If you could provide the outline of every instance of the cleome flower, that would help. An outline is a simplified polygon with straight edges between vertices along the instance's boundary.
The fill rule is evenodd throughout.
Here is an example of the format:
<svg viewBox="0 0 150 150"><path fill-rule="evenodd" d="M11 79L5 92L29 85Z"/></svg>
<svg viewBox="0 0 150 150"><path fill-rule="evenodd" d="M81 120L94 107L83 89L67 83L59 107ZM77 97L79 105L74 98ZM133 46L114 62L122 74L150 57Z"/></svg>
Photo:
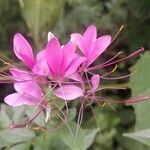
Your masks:
<svg viewBox="0 0 150 150"><path fill-rule="evenodd" d="M75 53L76 49L76 47L74 43L72 42L70 42L66 44L63 46L61 46L57 38L52 38L48 43L45 50L47 63L49 68L50 77L58 82L64 81L63 80L76 72L79 67L85 60L85 58L80 56Z"/></svg>
<svg viewBox="0 0 150 150"><path fill-rule="evenodd" d="M100 90L100 81L103 79L107 79L112 80L106 76L111 73L105 73L104 75L96 74L95 70L107 67L118 63L131 58L140 54L144 49L142 48L133 53L126 57L117 60L117 55L102 64L90 66L107 48L111 44L112 40L110 35L105 35L97 38L97 31L95 25L90 25L86 30L83 35L83 36L78 33L72 33L70 41L63 45L61 45L57 38L50 31L48 34L48 40L46 46L39 52L34 57L32 48L25 38L19 33L16 33L13 40L13 49L16 56L26 65L26 69L20 69L14 66L11 66L10 70L11 75L6 74L0 74L0 76L9 77L12 83L13 80L15 92L5 97L4 101L9 105L14 107L23 105L36 106L41 106L41 111L51 109L50 114L53 109L50 96L49 95L53 98L64 101L66 106L61 112L65 110L67 115L68 108L67 103L74 100L80 100L82 106L78 113L82 115L79 118L83 115L82 111L86 100L91 104L93 101L100 104L104 99L96 95L96 92ZM149 98L149 96L142 98L137 98L136 101L144 100ZM119 79L131 76L129 75L126 76L113 78L111 79ZM82 54L78 53L77 48L82 52ZM132 103L131 99L125 102ZM17 126L13 125L13 127L20 127L20 125ZM46 109L49 105L50 102L50 108ZM5 81L4 79L2 83L6 82ZM26 123L22 126L25 127ZM39 113L35 116L37 117ZM28 122L32 122L33 118L32 120ZM6 81L8 83L11 82Z"/></svg>
<svg viewBox="0 0 150 150"><path fill-rule="evenodd" d="M29 69L36 74L41 75L47 75L49 70L48 71L48 67L45 59L45 55L43 55L44 51L43 50L37 54L36 59L34 57L32 48L25 38L19 33L16 33L14 37L13 42L14 47L13 49L15 54Z"/></svg>
<svg viewBox="0 0 150 150"><path fill-rule="evenodd" d="M83 54L86 58L86 62L84 62L83 67L86 68L94 62L107 48L111 42L111 36L109 35L105 35L98 38L97 37L97 31L95 26L94 25L90 25L86 30L83 35L83 36L77 33L75 33L71 34L71 41L72 41L76 44L77 44L79 48L82 52Z"/></svg>
<svg viewBox="0 0 150 150"><path fill-rule="evenodd" d="M39 104L40 101L44 102L44 98L43 100L44 94L42 90L38 84L33 79L28 72L14 68L11 68L10 71L13 77L16 82L15 84L14 82L14 87L17 92L9 95L5 97L4 102L11 106L31 105L35 105Z"/></svg>

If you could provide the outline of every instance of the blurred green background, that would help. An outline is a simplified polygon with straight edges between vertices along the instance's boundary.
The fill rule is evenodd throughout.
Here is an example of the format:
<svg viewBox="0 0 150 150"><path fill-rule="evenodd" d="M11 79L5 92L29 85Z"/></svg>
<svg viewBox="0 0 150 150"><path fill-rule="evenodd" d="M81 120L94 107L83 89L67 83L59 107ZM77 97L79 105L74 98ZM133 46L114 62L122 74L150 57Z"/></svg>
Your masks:
<svg viewBox="0 0 150 150"><path fill-rule="evenodd" d="M98 35L108 34L115 36L121 26L124 25L123 30L115 41L96 63L101 63L121 51L124 52L119 57L123 57L142 47L143 47L148 51L150 47L150 0L0 0L0 58L1 58L11 63L16 63L18 62L13 53L12 40L15 33L18 32L22 33L30 42L36 52L43 49L47 41L47 35L48 31L53 32L60 40L63 44L68 41L71 33L76 32L83 33L88 26L88 25L92 24L96 25L98 31ZM110 106L102 107L94 105L93 108L96 114L97 121L101 130L101 134L94 134L91 143L88 147L89 150L149 150L150 148L146 146L145 141L143 142L145 145L139 143L122 136L122 133L132 131L136 126L137 116L140 111L138 107L119 105L112 106L117 110L115 112ZM130 80L129 78L117 81L102 81L102 84L108 86L112 85L121 87L123 86L127 87L127 90L107 90L100 93L103 97L120 100L126 99L132 96L144 95L144 92L140 93L135 90L138 85L140 87L145 86L149 88L145 81L145 85L137 79L143 77L149 68L140 67L144 74ZM119 64L116 72L112 77L124 75L130 73L130 68L135 65L139 57ZM97 128L97 125L94 119L91 109L87 109L84 113L82 128L85 129L90 129ZM4 109L3 98L14 89L9 85L1 84L0 88L1 90L0 94L1 98L1 114L7 114L7 111ZM35 149L39 150L43 148L45 140L38 142L39 138L37 141L23 147L15 147L14 150L18 149L22 150ZM63 145L61 141L57 140L53 142L48 142L48 146L43 149L58 149L62 149ZM0 115L0 130L6 129L6 124L3 125L5 118ZM144 66L148 65L150 58L147 58L148 52L146 52L145 57L141 62ZM6 71L8 68L1 63L0 66L0 71ZM8 146L4 145L2 149L11 149L13 146L8 142ZM64 149L68 149L79 150L75 148L64 147ZM0 133L0 139L4 134L5 133ZM147 74L147 83L150 81ZM55 143L60 141L60 145ZM148 127L142 128L147 130ZM143 62L143 60L147 60L147 62ZM150 90L145 94L149 94ZM113 68L108 68L108 71ZM148 106L147 111L150 109ZM138 80L140 84L137 84ZM142 109L145 109L144 105ZM145 113L144 115L149 115Z"/></svg>

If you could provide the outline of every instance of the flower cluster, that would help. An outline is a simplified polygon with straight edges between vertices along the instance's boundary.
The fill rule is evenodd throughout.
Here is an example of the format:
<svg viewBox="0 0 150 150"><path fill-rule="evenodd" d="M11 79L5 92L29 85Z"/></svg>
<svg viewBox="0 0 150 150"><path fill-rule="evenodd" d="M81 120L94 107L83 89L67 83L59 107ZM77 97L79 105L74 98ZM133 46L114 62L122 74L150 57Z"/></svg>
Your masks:
<svg viewBox="0 0 150 150"><path fill-rule="evenodd" d="M61 45L57 38L51 33L48 34L48 41L45 48L42 50L34 57L33 53L32 48L25 38L19 33L15 34L13 42L14 46L14 52L17 57L25 64L27 69L23 70L15 67L10 68L10 72L14 81L15 79L14 87L17 92L9 95L5 98L5 102L9 105L13 106L28 105L33 105L42 104L46 102L46 97L45 88L49 88L52 94L63 100L67 101L74 100L80 97L84 97L87 95L93 94L99 86L100 79L100 75L93 74L91 80L85 81L84 77L87 72L89 67L107 48L111 42L111 35L105 35L97 38L97 33L95 25L90 25L84 33L83 36L77 33L71 34L71 38L69 42L64 45ZM89 82L89 89L85 89L85 82ZM78 48L81 52L76 52Z"/></svg>
<svg viewBox="0 0 150 150"><path fill-rule="evenodd" d="M91 65L108 47L114 39L112 39L110 35L105 35L97 38L97 31L95 25L90 25L86 30L83 35L76 33L71 34L70 41L64 45L61 45L57 38L52 33L48 32L48 41L44 49L39 52L34 56L32 48L25 38L19 33L16 33L13 40L13 48L15 55L25 64L24 69L11 65L9 79L14 83L14 87L16 92L5 97L4 102L11 106L31 105L32 106L36 105L42 107L40 108L45 108L49 100L47 99L48 95L52 95L54 97L64 101L67 106L68 101L79 99L83 101L86 99L90 100L90 103L94 101L99 102L99 98L96 93L99 89L100 84L100 80L104 78L107 79L107 75L110 73L103 75L96 74L93 72L97 69L99 69L113 65L137 55L145 50L142 48L133 53L126 57L120 59L116 59L120 53L104 63L95 66ZM9 75L3 74L4 77ZM102 97L100 100L103 100Z"/></svg>

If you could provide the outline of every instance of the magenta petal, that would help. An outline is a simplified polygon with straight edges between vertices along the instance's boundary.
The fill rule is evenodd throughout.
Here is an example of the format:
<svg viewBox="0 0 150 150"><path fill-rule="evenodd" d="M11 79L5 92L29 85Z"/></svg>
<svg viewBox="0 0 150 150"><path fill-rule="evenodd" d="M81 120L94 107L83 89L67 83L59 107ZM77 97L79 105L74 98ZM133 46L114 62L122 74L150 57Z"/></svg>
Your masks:
<svg viewBox="0 0 150 150"><path fill-rule="evenodd" d="M111 36L107 35L103 36L97 39L95 45L95 47L93 51L94 51L93 55L91 57L91 62L92 62L105 51L110 44L111 42Z"/></svg>
<svg viewBox="0 0 150 150"><path fill-rule="evenodd" d="M24 37L19 33L18 33L16 34L15 35L13 40L14 46L14 52L17 57L22 61L31 69L33 67L34 63L34 58L31 46L30 45Z"/></svg>
<svg viewBox="0 0 150 150"><path fill-rule="evenodd" d="M61 68L61 66L63 58L63 52L60 46L60 44L57 38L52 38L48 43L46 47L46 58L51 74L56 75L60 72Z"/></svg>
<svg viewBox="0 0 150 150"><path fill-rule="evenodd" d="M68 67L65 72L65 77L67 77L71 75L76 72L76 71L81 64L82 63L86 60L84 57L75 56L77 57L75 58L74 58Z"/></svg>
<svg viewBox="0 0 150 150"><path fill-rule="evenodd" d="M35 105L39 102L37 101L30 96L26 95L22 95L18 93L15 93L11 94L5 97L4 101L6 101L4 102L11 106L17 106L26 105L24 104L29 105Z"/></svg>
<svg viewBox="0 0 150 150"><path fill-rule="evenodd" d="M36 82L32 81L27 81L29 82L20 83L22 82L18 83L15 83L14 86L16 91L20 93L24 93L32 96L33 97L38 98L42 98L43 97L43 93L40 87Z"/></svg>
<svg viewBox="0 0 150 150"><path fill-rule="evenodd" d="M46 51L45 50L41 50L40 53L39 51L36 57L37 62L38 61L42 59L45 59L46 57Z"/></svg>
<svg viewBox="0 0 150 150"><path fill-rule="evenodd" d="M10 68L10 70L9 70L13 76L16 81L23 81L23 82L27 81L31 81L32 80L30 75L29 72L24 71L16 68Z"/></svg>
<svg viewBox="0 0 150 150"><path fill-rule="evenodd" d="M100 82L100 76L98 75L93 75L91 79L92 87L92 91L96 91L94 90L98 89Z"/></svg>
<svg viewBox="0 0 150 150"><path fill-rule="evenodd" d="M64 77L66 77L71 74L74 73L82 62L80 59L80 58L76 53L75 55L76 45L72 42L70 42L65 45L64 46L62 50L63 50L63 61L61 65L61 70L63 73ZM80 63L76 65L78 66L76 67L74 67L73 62L77 61L76 62L78 61ZM70 68L72 69L72 72L68 72L69 67Z"/></svg>
<svg viewBox="0 0 150 150"><path fill-rule="evenodd" d="M65 45L64 46L63 48L62 48L64 52L64 56L67 56L65 55L70 56L75 53L76 49L76 45L72 42L70 42Z"/></svg>
<svg viewBox="0 0 150 150"><path fill-rule="evenodd" d="M31 77L29 72L23 71L15 68L11 68L10 71L14 78L17 82L14 85L14 87L18 93L14 93L9 95L5 97L5 102L9 105L14 106L18 106L26 104L27 105L35 105L39 103L39 102L43 100L44 102L43 96L44 98L44 94L42 90L38 84L37 85L36 80Z"/></svg>
<svg viewBox="0 0 150 150"><path fill-rule="evenodd" d="M90 25L84 33L83 36L84 41L86 44L86 50L89 50L92 43L95 43L97 35L97 31L95 26L94 25ZM88 52L89 51L85 52L88 53Z"/></svg>
<svg viewBox="0 0 150 150"><path fill-rule="evenodd" d="M101 37L97 39L96 38L95 47L96 48L94 48L92 53L89 58L89 62L88 65L89 65L93 62L94 62L96 58L100 56L107 48L110 44L111 42L111 36L107 35Z"/></svg>
<svg viewBox="0 0 150 150"><path fill-rule="evenodd" d="M49 68L46 60L46 56L45 52L46 54L45 50L43 50L39 52L36 57L36 62L32 70L35 74L46 76L49 74Z"/></svg>
<svg viewBox="0 0 150 150"><path fill-rule="evenodd" d="M83 90L80 88L76 86L72 85L65 85L61 87L56 89L55 91L54 89L54 94L58 97L64 100L73 100L79 97L81 97L85 94L83 94Z"/></svg>
<svg viewBox="0 0 150 150"><path fill-rule="evenodd" d="M71 41L78 45L79 49L83 52L84 55L85 53L85 47L86 49L85 44L83 38L80 34L76 33L72 33L74 34L71 34Z"/></svg>
<svg viewBox="0 0 150 150"><path fill-rule="evenodd" d="M45 76L49 75L49 68L45 59L43 60L36 61L36 62L32 70L34 74Z"/></svg>
<svg viewBox="0 0 150 150"><path fill-rule="evenodd" d="M106 36L102 36L96 40L95 46L95 50L98 49L98 54L100 54L104 51L105 51L108 46L110 45L111 41L111 36L109 35L104 35Z"/></svg>
<svg viewBox="0 0 150 150"><path fill-rule="evenodd" d="M81 76L77 73L75 73L71 75L67 78L69 78L73 80L83 84L83 80Z"/></svg>
<svg viewBox="0 0 150 150"><path fill-rule="evenodd" d="M43 92L39 85L36 82L30 75L29 73L15 68L11 68L10 71L16 81L20 81L16 83L15 82L14 86L17 92L22 93L24 93L32 96L33 97L38 98L42 98L43 96Z"/></svg>
<svg viewBox="0 0 150 150"><path fill-rule="evenodd" d="M64 73L67 67L71 64L72 60L76 57L75 51L76 49L76 45L72 42L70 42L65 45L64 46L61 50L63 51L63 60L61 64L61 71Z"/></svg>
<svg viewBox="0 0 150 150"><path fill-rule="evenodd" d="M78 73L75 73L71 75L67 78L69 78L80 83L82 85L82 89L85 90L85 87L84 82L82 78Z"/></svg>

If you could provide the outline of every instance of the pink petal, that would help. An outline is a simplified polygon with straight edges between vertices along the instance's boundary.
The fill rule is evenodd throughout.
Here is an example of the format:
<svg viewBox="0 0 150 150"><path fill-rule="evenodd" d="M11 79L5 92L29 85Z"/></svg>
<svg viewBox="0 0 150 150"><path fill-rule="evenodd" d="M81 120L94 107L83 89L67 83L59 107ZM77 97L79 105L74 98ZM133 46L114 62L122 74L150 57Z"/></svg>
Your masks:
<svg viewBox="0 0 150 150"><path fill-rule="evenodd" d="M110 44L111 42L111 36L107 35L103 36L97 39L95 45L95 49L94 47L93 54L91 56L90 60L90 64L98 57L105 51Z"/></svg>
<svg viewBox="0 0 150 150"><path fill-rule="evenodd" d="M45 50L43 50L39 52L36 57L36 62L32 70L35 74L46 76L49 74L49 68L47 63L46 58Z"/></svg>
<svg viewBox="0 0 150 150"><path fill-rule="evenodd" d="M81 97L85 94L83 94L83 90L80 88L76 86L72 85L65 85L61 87L56 89L55 91L54 89L54 94L58 97L64 100L73 100L79 97Z"/></svg>
<svg viewBox="0 0 150 150"><path fill-rule="evenodd" d="M80 34L76 33L72 33L74 34L71 34L71 40L69 41L71 41L78 45L79 49L83 52L84 55L85 53L85 48L86 50L85 44L83 38Z"/></svg>
<svg viewBox="0 0 150 150"><path fill-rule="evenodd" d="M80 83L83 83L82 77L77 73L75 73L71 75L67 78L69 78L76 81Z"/></svg>
<svg viewBox="0 0 150 150"><path fill-rule="evenodd" d="M34 74L41 75L42 76L46 76L50 74L49 72L49 68L45 59L37 61L36 62L32 70Z"/></svg>
<svg viewBox="0 0 150 150"><path fill-rule="evenodd" d="M24 37L19 33L18 33L16 34L15 35L13 40L14 46L14 52L17 57L22 61L31 69L33 67L34 63L34 58L31 46L30 45Z"/></svg>
<svg viewBox="0 0 150 150"><path fill-rule="evenodd" d="M65 44L63 48L62 48L64 52L65 57L67 55L68 56L72 56L72 54L74 54L76 50L76 45L72 42L68 42L70 43Z"/></svg>
<svg viewBox="0 0 150 150"><path fill-rule="evenodd" d="M35 82L37 81L32 78L34 77L31 77L29 73L15 68L11 68L10 71L13 76L15 80L20 81L20 82L14 84L14 88L15 88L17 92L21 93L25 93L32 96L33 97L38 98L42 98L43 96L43 92L39 85Z"/></svg>
<svg viewBox="0 0 150 150"><path fill-rule="evenodd" d="M17 106L26 105L24 104L29 105L35 105L39 102L37 101L30 96L26 95L22 95L18 93L15 93L11 94L5 97L4 101L6 101L4 102L11 106Z"/></svg>
<svg viewBox="0 0 150 150"><path fill-rule="evenodd" d="M76 72L76 71L78 68L86 59L83 57L76 56L76 58L74 58L68 67L65 72L65 77L67 77L71 75Z"/></svg>
<svg viewBox="0 0 150 150"><path fill-rule="evenodd" d="M25 82L15 83L14 86L15 90L19 93L23 93L33 96L31 97L39 98L39 99L43 97L44 95L42 90L38 84L34 81L29 81Z"/></svg>
<svg viewBox="0 0 150 150"><path fill-rule="evenodd" d="M84 83L82 77L77 73L75 73L71 75L67 78L69 78L80 83L82 85L82 89L86 90L85 89Z"/></svg>
<svg viewBox="0 0 150 150"><path fill-rule="evenodd" d="M16 68L10 68L10 70L9 70L13 76L16 81L31 81L31 77L30 73Z"/></svg>
<svg viewBox="0 0 150 150"><path fill-rule="evenodd" d="M100 82L100 76L98 75L93 75L91 79L92 87L92 91L96 91L94 90L98 89Z"/></svg>
<svg viewBox="0 0 150 150"><path fill-rule="evenodd" d="M52 32L48 32L48 36L47 39L48 37L48 42L54 37L55 37L53 33Z"/></svg>
<svg viewBox="0 0 150 150"><path fill-rule="evenodd" d="M64 73L65 71L71 63L74 58L76 58L75 49L76 51L76 45L72 42L70 42L65 45L64 46L62 49L63 53L63 60L61 64L61 70L64 75Z"/></svg>
<svg viewBox="0 0 150 150"><path fill-rule="evenodd" d="M87 56L89 52L88 50L90 49L92 43L95 43L97 35L97 31L95 26L94 25L90 25L84 33L83 36L84 43L86 43L86 52Z"/></svg>
<svg viewBox="0 0 150 150"><path fill-rule="evenodd" d="M52 38L48 43L46 47L46 58L51 74L55 75L59 74L59 73L61 69L61 66L60 68L63 58L63 52L60 46L60 44L57 38Z"/></svg>
<svg viewBox="0 0 150 150"><path fill-rule="evenodd" d="M39 51L36 57L36 61L37 59L38 61L42 59L45 59L46 57L46 51L45 50L41 50L40 53Z"/></svg>

